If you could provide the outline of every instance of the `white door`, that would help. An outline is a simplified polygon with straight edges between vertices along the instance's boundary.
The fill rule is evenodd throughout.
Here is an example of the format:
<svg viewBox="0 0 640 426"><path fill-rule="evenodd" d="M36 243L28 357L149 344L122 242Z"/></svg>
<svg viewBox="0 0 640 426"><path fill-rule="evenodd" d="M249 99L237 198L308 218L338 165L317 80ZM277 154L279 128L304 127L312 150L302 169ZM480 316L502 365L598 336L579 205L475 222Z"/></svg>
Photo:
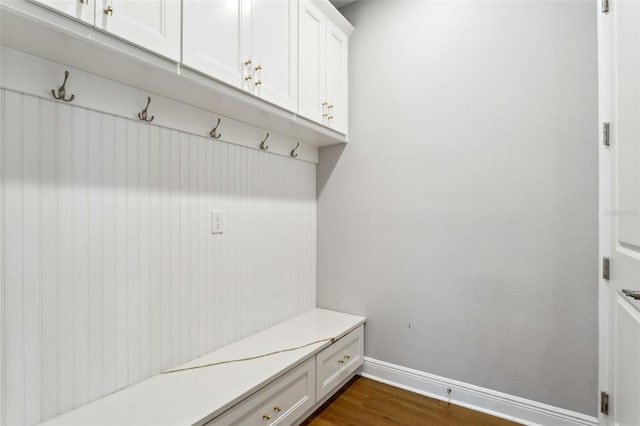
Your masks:
<svg viewBox="0 0 640 426"><path fill-rule="evenodd" d="M600 16L601 113L602 121L610 123L610 146L602 150L601 172L602 204L605 209L602 213L605 240L602 246L603 255L610 257L610 280L603 283L604 289L601 293L602 329L606 335L601 341L601 358L607 360L601 366L605 374L601 375L601 390L610 393L609 416L600 415L601 424L640 426L640 221L640 2L636 0L611 0L609 12Z"/></svg>
<svg viewBox="0 0 640 426"><path fill-rule="evenodd" d="M95 5L97 0L37 0L38 2L65 14L93 25L94 21Z"/></svg>
<svg viewBox="0 0 640 426"><path fill-rule="evenodd" d="M340 31L337 27L330 22L327 22L326 63L326 96L328 104L327 109L328 114L327 121L327 125L331 128L344 134L347 134L347 115L348 111L347 98L348 61L347 54L347 46L348 40L345 34Z"/></svg>
<svg viewBox="0 0 640 426"><path fill-rule="evenodd" d="M299 96L298 111L301 116L321 124L325 124L327 102L326 97L326 66L325 62L326 48L326 18L311 2L301 1L299 17L299 61L298 90Z"/></svg>
<svg viewBox="0 0 640 426"><path fill-rule="evenodd" d="M181 21L181 0L97 0L95 25L108 32L161 55L176 61L180 61Z"/></svg>
<svg viewBox="0 0 640 426"><path fill-rule="evenodd" d="M183 41L182 60L184 65L236 87L242 87L244 61L241 57L241 0L183 0Z"/></svg>
<svg viewBox="0 0 640 426"><path fill-rule="evenodd" d="M254 70L252 93L290 111L295 111L297 104L297 52L298 30L297 26L298 4L297 0L244 0L251 2L251 28L249 56L252 58Z"/></svg>

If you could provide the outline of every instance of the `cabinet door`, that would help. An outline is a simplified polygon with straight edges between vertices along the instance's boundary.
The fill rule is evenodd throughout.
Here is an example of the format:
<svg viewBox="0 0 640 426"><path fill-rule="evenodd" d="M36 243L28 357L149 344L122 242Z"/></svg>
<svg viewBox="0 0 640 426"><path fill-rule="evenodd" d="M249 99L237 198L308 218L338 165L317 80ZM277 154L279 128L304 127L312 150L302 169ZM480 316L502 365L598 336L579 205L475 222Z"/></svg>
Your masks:
<svg viewBox="0 0 640 426"><path fill-rule="evenodd" d="M299 73L298 77L299 85L299 98L298 111L301 116L324 125L323 116L326 100L325 51L326 45L326 20L323 14L309 2L300 2L299 27Z"/></svg>
<svg viewBox="0 0 640 426"><path fill-rule="evenodd" d="M294 112L297 104L297 25L298 5L296 0L246 0L251 2L251 24L250 47L254 70L253 83L253 94Z"/></svg>
<svg viewBox="0 0 640 426"><path fill-rule="evenodd" d="M241 0L183 0L183 39L182 62L187 66L231 85L238 87L242 85L242 75L240 51L241 23Z"/></svg>
<svg viewBox="0 0 640 426"><path fill-rule="evenodd" d="M328 113L327 122L328 126L335 130L344 134L347 134L348 102L348 39L341 31L330 22L327 22L326 69L326 76L327 82L326 97L329 104L327 109Z"/></svg>
<svg viewBox="0 0 640 426"><path fill-rule="evenodd" d="M364 326L359 327L316 355L316 396L318 400L335 391L339 385L358 369L363 364L364 348Z"/></svg>
<svg viewBox="0 0 640 426"><path fill-rule="evenodd" d="M97 0L95 26L133 43L176 61L180 61L180 48L181 4L180 0Z"/></svg>
<svg viewBox="0 0 640 426"><path fill-rule="evenodd" d="M36 0L40 3L65 14L83 21L92 25L94 24L94 15L96 0Z"/></svg>
<svg viewBox="0 0 640 426"><path fill-rule="evenodd" d="M315 360L312 358L294 369L286 373L278 379L245 399L208 423L204 426L247 426L286 425L296 424L297 420L316 403L315 386Z"/></svg>

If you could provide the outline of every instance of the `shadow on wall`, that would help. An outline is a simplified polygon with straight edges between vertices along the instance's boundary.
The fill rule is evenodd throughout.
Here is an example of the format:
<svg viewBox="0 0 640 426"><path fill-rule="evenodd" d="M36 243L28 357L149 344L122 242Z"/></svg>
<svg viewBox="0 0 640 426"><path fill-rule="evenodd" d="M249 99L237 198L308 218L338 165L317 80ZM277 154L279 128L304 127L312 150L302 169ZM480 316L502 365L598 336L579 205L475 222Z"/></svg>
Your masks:
<svg viewBox="0 0 640 426"><path fill-rule="evenodd" d="M322 162L323 173L317 173L316 193L317 199L321 196L323 191L335 168L342 154L347 146L346 144L341 144L321 148L321 153L320 157Z"/></svg>

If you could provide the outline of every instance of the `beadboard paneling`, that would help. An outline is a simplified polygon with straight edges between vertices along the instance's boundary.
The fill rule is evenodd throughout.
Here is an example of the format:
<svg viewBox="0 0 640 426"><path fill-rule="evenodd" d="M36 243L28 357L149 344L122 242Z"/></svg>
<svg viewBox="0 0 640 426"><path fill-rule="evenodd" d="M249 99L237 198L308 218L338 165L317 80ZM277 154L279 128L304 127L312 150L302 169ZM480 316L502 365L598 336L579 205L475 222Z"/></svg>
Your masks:
<svg viewBox="0 0 640 426"><path fill-rule="evenodd" d="M315 165L37 97L1 89L0 173L2 178L0 218L1 234L0 263L2 314L0 422L5 425L38 423L315 307L316 212L315 191ZM210 210L225 211L225 234L210 234Z"/></svg>

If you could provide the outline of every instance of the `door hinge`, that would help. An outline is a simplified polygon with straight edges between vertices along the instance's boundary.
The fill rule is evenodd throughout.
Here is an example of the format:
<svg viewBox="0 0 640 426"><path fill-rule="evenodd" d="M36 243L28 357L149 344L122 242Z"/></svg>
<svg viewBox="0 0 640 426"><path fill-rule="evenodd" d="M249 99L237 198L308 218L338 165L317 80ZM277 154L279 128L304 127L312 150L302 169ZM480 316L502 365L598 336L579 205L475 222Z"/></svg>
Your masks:
<svg viewBox="0 0 640 426"><path fill-rule="evenodd" d="M608 281L610 278L610 259L607 257L603 257L602 270L602 275L603 279Z"/></svg>
<svg viewBox="0 0 640 426"><path fill-rule="evenodd" d="M609 0L601 0L601 12L604 13L608 13L609 11Z"/></svg>
<svg viewBox="0 0 640 426"><path fill-rule="evenodd" d="M603 141L603 145L608 146L610 146L610 123L608 122L604 122L603 125L602 131Z"/></svg>
<svg viewBox="0 0 640 426"><path fill-rule="evenodd" d="M600 412L603 414L608 415L609 413L609 394L606 392L602 391L600 395Z"/></svg>

